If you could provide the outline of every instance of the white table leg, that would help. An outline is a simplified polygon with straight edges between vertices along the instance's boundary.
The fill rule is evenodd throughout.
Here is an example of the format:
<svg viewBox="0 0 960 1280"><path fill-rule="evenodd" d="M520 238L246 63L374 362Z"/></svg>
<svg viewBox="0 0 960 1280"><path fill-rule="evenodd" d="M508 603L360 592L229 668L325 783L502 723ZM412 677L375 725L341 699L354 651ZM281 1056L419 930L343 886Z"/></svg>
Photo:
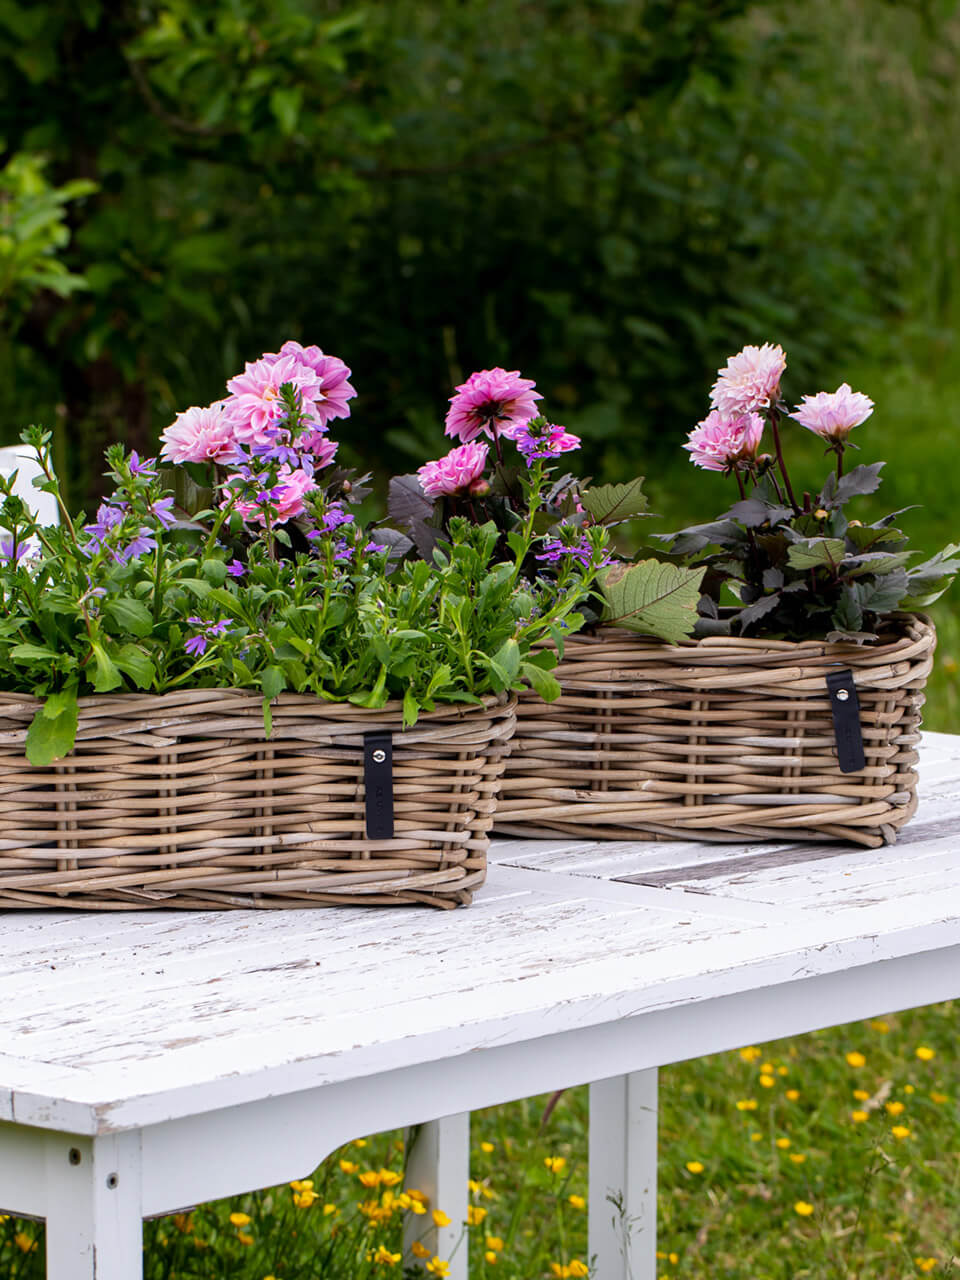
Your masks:
<svg viewBox="0 0 960 1280"><path fill-rule="evenodd" d="M48 1136L46 1168L46 1246L47 1280L140 1280L143 1274L142 1251L140 1136L135 1132L88 1139L52 1134Z"/></svg>
<svg viewBox="0 0 960 1280"><path fill-rule="evenodd" d="M597 1082L590 1086L588 1252L595 1261L594 1280L655 1280L656 1268L657 1152L657 1068L653 1068Z"/></svg>
<svg viewBox="0 0 960 1280"><path fill-rule="evenodd" d="M450 1280L468 1280L468 1242L466 1232L469 1169L470 1113L466 1112L419 1125L407 1131L406 1185L423 1191L430 1199L430 1210L439 1209L451 1219L449 1226L436 1228L430 1215L408 1215L404 1241L406 1258L411 1261L410 1245L417 1239L433 1254L450 1261Z"/></svg>

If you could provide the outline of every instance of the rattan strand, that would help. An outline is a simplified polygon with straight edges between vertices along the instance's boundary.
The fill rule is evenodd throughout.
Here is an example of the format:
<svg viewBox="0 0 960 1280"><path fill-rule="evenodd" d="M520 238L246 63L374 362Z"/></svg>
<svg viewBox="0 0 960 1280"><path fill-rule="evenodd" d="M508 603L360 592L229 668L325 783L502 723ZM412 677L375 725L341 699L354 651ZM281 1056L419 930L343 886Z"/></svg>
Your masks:
<svg viewBox="0 0 960 1280"><path fill-rule="evenodd" d="M916 809L916 754L924 686L932 665L936 632L924 616L907 616L876 646L814 642L796 643L720 637L674 647L615 629L570 637L556 674L564 692L552 705L522 694L519 702L517 731L502 784L494 827L501 833L534 837L561 834L590 839L683 838L728 842L759 840L846 840L873 847L890 842ZM854 671L867 767L851 775L839 771L826 674L845 667Z"/></svg>
<svg viewBox="0 0 960 1280"><path fill-rule="evenodd" d="M445 907L467 904L485 875L489 832L501 777L515 722L515 701L487 699L483 706L449 706L422 715L416 727L401 732L399 705L375 711L285 693L273 704L271 738L264 737L261 697L244 691L197 690L157 695L128 694L83 698L76 747L66 760L43 769L25 760L25 734L39 704L27 696L0 694L0 908L186 909L259 908L422 903ZM365 732L392 731L395 833L393 840L366 840L362 757Z"/></svg>

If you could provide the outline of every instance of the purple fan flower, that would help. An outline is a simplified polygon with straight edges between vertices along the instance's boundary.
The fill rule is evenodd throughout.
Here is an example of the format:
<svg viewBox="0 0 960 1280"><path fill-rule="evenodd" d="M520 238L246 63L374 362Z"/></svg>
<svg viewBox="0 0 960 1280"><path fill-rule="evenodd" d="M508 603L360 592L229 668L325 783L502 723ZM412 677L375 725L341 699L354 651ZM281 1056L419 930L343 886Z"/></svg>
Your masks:
<svg viewBox="0 0 960 1280"><path fill-rule="evenodd" d="M23 541L15 546L13 537L5 537L0 540L0 562L16 565L28 552L30 547Z"/></svg>
<svg viewBox="0 0 960 1280"><path fill-rule="evenodd" d="M388 551L388 545L384 544L379 544L373 541L369 541L364 548L365 553L374 554Z"/></svg>
<svg viewBox="0 0 960 1280"><path fill-rule="evenodd" d="M227 566L227 571L230 576L239 579L245 575L246 570L242 563L235 558Z"/></svg>
<svg viewBox="0 0 960 1280"><path fill-rule="evenodd" d="M322 526L325 531L331 532L345 524L353 522L353 516L349 513L344 512L342 506L338 503L332 503L322 519Z"/></svg>
<svg viewBox="0 0 960 1280"><path fill-rule="evenodd" d="M156 458L145 459L141 462L137 451L133 450L130 456L129 463L131 474L137 476L141 476L147 479L155 478L157 474L155 467L156 462Z"/></svg>
<svg viewBox="0 0 960 1280"><path fill-rule="evenodd" d="M174 501L173 497L168 497L155 500L148 508L164 529L169 529L176 524L176 520L172 513L172 509Z"/></svg>
<svg viewBox="0 0 960 1280"><path fill-rule="evenodd" d="M117 507L104 502L98 508L96 522L84 526L84 530L89 536L89 540L85 550L88 555L92 555L99 551L111 531L122 522L125 513Z"/></svg>
<svg viewBox="0 0 960 1280"><path fill-rule="evenodd" d="M124 565L132 559L137 558L151 550L156 550L158 545L156 539L150 536L151 530L142 526L126 547L119 548L113 552L113 557L119 564Z"/></svg>
<svg viewBox="0 0 960 1280"><path fill-rule="evenodd" d="M201 629L197 634L187 639L184 645L184 651L191 656L201 657L206 651L208 640L219 637L225 633L229 626L229 620L222 620L215 622L204 622L200 617L188 617L187 622Z"/></svg>
<svg viewBox="0 0 960 1280"><path fill-rule="evenodd" d="M578 542L569 545L558 538L551 539L545 542L543 552L535 557L538 561L556 564L565 558L569 558L576 561L585 568L589 568L592 562L594 550L588 538L582 536ZM597 567L602 567L612 562L611 556L605 555Z"/></svg>
<svg viewBox="0 0 960 1280"><path fill-rule="evenodd" d="M504 428L502 434L513 440L528 466L532 461L556 456L562 453L578 449L581 443L580 438L568 432L561 426L549 423L541 419L534 419L529 422Z"/></svg>

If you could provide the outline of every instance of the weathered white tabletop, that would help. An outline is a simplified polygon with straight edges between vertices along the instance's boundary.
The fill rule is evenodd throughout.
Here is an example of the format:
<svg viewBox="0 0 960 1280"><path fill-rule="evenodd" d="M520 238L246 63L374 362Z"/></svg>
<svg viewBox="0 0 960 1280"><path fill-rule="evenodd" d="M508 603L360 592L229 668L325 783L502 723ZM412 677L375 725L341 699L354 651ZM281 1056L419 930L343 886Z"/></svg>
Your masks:
<svg viewBox="0 0 960 1280"><path fill-rule="evenodd" d="M423 1124L411 1157L419 1183L429 1183L454 1221L434 1242L444 1257L455 1247L466 1208L467 1117L469 1109L591 1081L591 1244L601 1280L654 1276L656 1067L673 1061L960 995L960 737L926 735L921 762L922 806L896 846L872 851L846 846L499 841L487 883L470 909L443 914L428 908L215 913L6 913L0 921L0 1209L47 1218L48 1280L133 1280L140 1275L141 1218L300 1176L347 1139L394 1126ZM621 1192L633 1228L626 1260L605 1191ZM466 1276L465 1245L454 1253L454 1275Z"/></svg>

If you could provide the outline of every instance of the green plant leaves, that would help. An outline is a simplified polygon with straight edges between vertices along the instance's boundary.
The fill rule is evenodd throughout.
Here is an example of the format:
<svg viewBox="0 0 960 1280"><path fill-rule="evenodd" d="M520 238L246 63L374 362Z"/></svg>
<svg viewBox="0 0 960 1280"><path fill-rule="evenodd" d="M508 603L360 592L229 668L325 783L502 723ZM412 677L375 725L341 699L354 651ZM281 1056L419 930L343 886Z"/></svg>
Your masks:
<svg viewBox="0 0 960 1280"><path fill-rule="evenodd" d="M624 484L608 484L586 489L581 494L581 502L584 509L596 524L613 525L647 513L648 501L642 490L644 478L640 477Z"/></svg>
<svg viewBox="0 0 960 1280"><path fill-rule="evenodd" d="M642 561L629 567L613 566L602 573L599 580L605 603L603 621L674 643L692 635L697 619L697 607L705 568L689 569L655 561Z"/></svg>
<svg viewBox="0 0 960 1280"><path fill-rule="evenodd" d="M835 568L843 559L845 552L845 544L841 538L819 538L800 541L790 545L787 555L788 564L792 567L801 570L814 569L824 566Z"/></svg>
<svg viewBox="0 0 960 1280"><path fill-rule="evenodd" d="M73 749L78 723L78 707L76 686L67 690L50 695L35 715L26 736L26 757L32 765L44 767L65 756Z"/></svg>

